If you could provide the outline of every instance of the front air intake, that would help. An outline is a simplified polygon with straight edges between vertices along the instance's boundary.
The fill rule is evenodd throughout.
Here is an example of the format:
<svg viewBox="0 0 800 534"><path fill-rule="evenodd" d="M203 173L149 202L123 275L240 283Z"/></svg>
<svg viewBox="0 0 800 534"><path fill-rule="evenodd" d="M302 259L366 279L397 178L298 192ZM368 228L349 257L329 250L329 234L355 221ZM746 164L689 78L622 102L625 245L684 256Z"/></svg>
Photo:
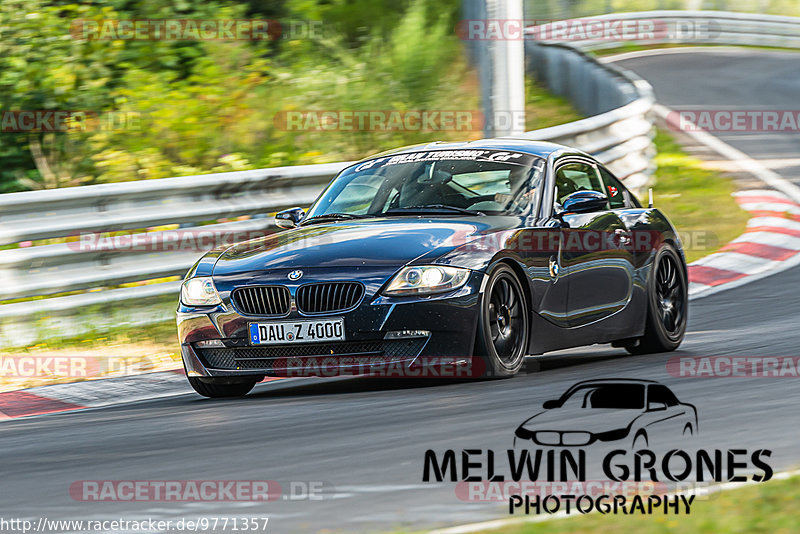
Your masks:
<svg viewBox="0 0 800 534"><path fill-rule="evenodd" d="M246 315L281 316L288 314L290 310L290 293L287 287L283 286L250 286L235 289L232 293L232 299L235 307L242 313Z"/></svg>
<svg viewBox="0 0 800 534"><path fill-rule="evenodd" d="M296 304L299 311L308 314L315 314L345 311L357 306L364 295L364 286L357 282L334 282L330 283L320 283L308 284L298 287L296 294Z"/></svg>

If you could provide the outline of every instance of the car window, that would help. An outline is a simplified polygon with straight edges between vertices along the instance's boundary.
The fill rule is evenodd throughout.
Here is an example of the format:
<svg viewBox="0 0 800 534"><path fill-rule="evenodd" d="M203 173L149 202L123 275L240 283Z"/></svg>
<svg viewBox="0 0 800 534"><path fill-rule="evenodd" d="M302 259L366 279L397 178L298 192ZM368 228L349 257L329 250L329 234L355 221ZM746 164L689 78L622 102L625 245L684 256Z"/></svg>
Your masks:
<svg viewBox="0 0 800 534"><path fill-rule="evenodd" d="M568 195L578 191L591 191L604 192L602 182L595 168L587 163L567 163L558 168L556 175L556 189L555 200L560 206Z"/></svg>
<svg viewBox="0 0 800 534"><path fill-rule="evenodd" d="M570 405L576 407L598 409L644 409L645 387L640 384L594 384L580 387L573 391L564 402L564 406Z"/></svg>
<svg viewBox="0 0 800 534"><path fill-rule="evenodd" d="M668 406L674 406L680 403L672 392L666 386L660 385L649 385L648 402L664 403Z"/></svg>
<svg viewBox="0 0 800 534"><path fill-rule="evenodd" d="M381 176L373 174L364 174L353 179L349 185L349 195L340 195L333 199L328 209L331 212L337 212L359 214L364 214L370 206L384 180Z"/></svg>
<svg viewBox="0 0 800 534"><path fill-rule="evenodd" d="M411 152L364 161L345 170L332 182L309 211L308 218L325 214L336 213L377 216L393 216L418 213L420 209L429 208L440 211L444 207L490 214L520 215L526 211L535 200L538 186L544 175L546 160L535 155L499 150L436 150L438 151Z"/></svg>
<svg viewBox="0 0 800 534"><path fill-rule="evenodd" d="M477 195L503 193L508 195L511 191L509 178L510 170L474 172L453 175L452 180L453 183Z"/></svg>
<svg viewBox="0 0 800 534"><path fill-rule="evenodd" d="M610 203L611 209L622 209L628 207L640 207L633 196L621 182L613 174L601 166L599 170L606 188L606 192Z"/></svg>

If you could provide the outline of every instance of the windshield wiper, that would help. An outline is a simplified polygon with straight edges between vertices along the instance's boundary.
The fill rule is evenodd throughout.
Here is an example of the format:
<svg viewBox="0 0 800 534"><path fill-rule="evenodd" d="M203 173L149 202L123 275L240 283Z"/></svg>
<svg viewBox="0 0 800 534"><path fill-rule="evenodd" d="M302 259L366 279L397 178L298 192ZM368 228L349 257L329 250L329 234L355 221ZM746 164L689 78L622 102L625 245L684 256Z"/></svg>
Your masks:
<svg viewBox="0 0 800 534"><path fill-rule="evenodd" d="M315 222L323 222L326 220L335 221L340 220L344 220L363 219L372 217L367 215L361 215L345 213L328 213L314 216L301 222L301 225L303 225Z"/></svg>
<svg viewBox="0 0 800 534"><path fill-rule="evenodd" d="M477 215L481 216L486 215L482 212L459 207L440 204L433 204L429 205L423 205L400 207L387 210L384 214L407 213L411 212L418 213L429 213L431 210L446 211L474 216Z"/></svg>

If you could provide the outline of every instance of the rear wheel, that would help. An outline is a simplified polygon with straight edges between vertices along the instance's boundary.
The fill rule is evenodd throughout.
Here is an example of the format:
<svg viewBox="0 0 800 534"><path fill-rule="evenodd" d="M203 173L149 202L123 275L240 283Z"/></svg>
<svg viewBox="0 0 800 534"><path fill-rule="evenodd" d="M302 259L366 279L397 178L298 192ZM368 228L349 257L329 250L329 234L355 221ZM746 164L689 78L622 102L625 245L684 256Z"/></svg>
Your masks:
<svg viewBox="0 0 800 534"><path fill-rule="evenodd" d="M240 397L245 395L250 392L258 380L257 378L236 380L226 379L224 382L204 380L196 377L188 377L188 380L193 389L200 395L211 398Z"/></svg>
<svg viewBox="0 0 800 534"><path fill-rule="evenodd" d="M638 344L625 347L630 353L637 354L672 351L676 349L682 341L685 334L688 308L688 287L685 267L683 261L673 247L665 243L657 252L653 265L653 272L649 281L647 295L647 317L645 331Z"/></svg>
<svg viewBox="0 0 800 534"><path fill-rule="evenodd" d="M528 311L522 287L511 267L502 264L493 269L481 300L479 322L476 343L476 352L486 363L486 375L492 377L510 377L517 373L522 366L527 351L528 333Z"/></svg>

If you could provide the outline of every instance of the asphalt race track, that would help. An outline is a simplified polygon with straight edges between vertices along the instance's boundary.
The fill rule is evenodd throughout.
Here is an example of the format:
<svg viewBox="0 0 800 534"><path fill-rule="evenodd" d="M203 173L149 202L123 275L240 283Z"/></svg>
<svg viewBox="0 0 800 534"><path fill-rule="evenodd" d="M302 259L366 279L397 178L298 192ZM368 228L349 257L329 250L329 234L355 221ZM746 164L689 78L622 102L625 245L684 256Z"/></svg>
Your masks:
<svg viewBox="0 0 800 534"><path fill-rule="evenodd" d="M667 373L666 360L676 356L797 356L800 343L800 267L794 269L692 302L687 339L677 353L632 357L620 349L595 348L567 351L528 361L528 372L504 381L385 380L371 379L286 381L262 385L245 399L212 401L191 393L181 396L97 410L3 422L0 426L3 517L90 519L196 518L203 516L269 516L269 532L359 532L409 530L508 517L505 503L464 503L456 497L453 483L422 483L424 450L511 448L514 430L548 399L556 397L578 380L607 377L654 379L667 384L681 400L698 406L701 444L711 448L772 449L771 465L777 470L800 465L800 413L797 409L797 378L677 378ZM623 64L653 83L660 101L667 106L696 105L793 109L800 89L800 55L759 51L661 55L628 60ZM71 483L84 480L230 480L325 481L322 500L280 500L269 503L172 503L78 502L69 497ZM753 134L722 137L757 160L796 159L800 153L800 139L796 134ZM800 183L800 162L772 168L785 177Z"/></svg>
<svg viewBox="0 0 800 534"><path fill-rule="evenodd" d="M676 109L700 110L708 108L750 111L765 110L776 111L795 110L797 106L797 91L800 86L800 71L797 67L800 57L796 52L773 51L769 52L740 49L706 49L674 50L668 54L623 60L616 63L652 83L659 104ZM714 135L748 155L795 184L800 186L800 136L795 132L719 132Z"/></svg>

